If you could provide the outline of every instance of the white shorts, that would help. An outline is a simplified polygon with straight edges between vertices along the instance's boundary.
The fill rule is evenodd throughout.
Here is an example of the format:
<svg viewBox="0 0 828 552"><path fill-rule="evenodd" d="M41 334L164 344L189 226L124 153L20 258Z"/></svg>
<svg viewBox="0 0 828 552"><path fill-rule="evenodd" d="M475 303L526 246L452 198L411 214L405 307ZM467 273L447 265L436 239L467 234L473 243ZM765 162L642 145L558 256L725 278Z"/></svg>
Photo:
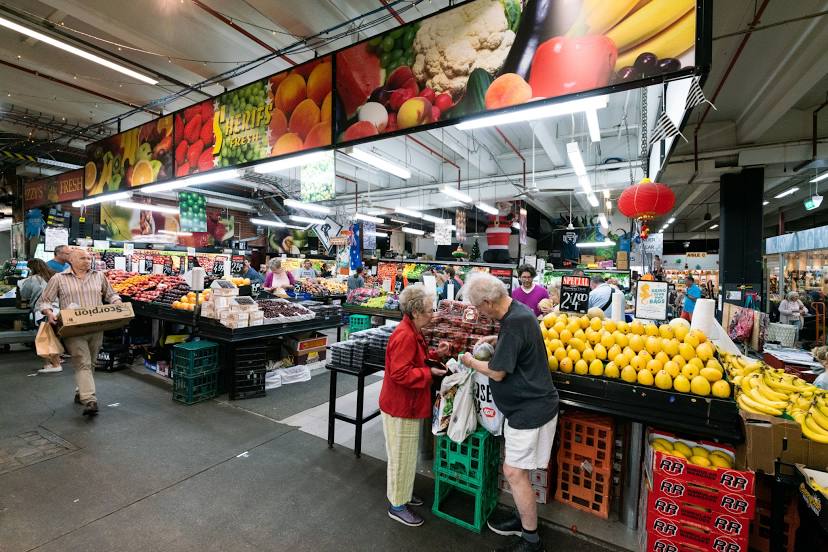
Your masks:
<svg viewBox="0 0 828 552"><path fill-rule="evenodd" d="M507 419L505 423L503 432L505 439L505 457L504 464L517 468L529 470L548 468L551 456L557 425L558 415L539 428L525 430L511 428Z"/></svg>

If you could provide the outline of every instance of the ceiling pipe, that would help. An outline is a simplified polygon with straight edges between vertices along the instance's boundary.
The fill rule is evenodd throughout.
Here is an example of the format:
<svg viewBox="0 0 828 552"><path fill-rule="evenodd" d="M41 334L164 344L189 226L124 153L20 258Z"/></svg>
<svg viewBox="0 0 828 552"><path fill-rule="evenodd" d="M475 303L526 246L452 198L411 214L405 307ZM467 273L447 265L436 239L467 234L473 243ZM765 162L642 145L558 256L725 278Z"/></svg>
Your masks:
<svg viewBox="0 0 828 552"><path fill-rule="evenodd" d="M514 152L517 156L521 159L523 168L522 170L523 180L523 185L524 191L526 188L526 159L515 146L507 136L503 133L499 127L495 126L495 129L505 142Z"/></svg>
<svg viewBox="0 0 828 552"><path fill-rule="evenodd" d="M191 0L195 5L215 18L229 26L239 33L267 50L271 53L276 53L277 50L245 29L237 25L229 18L228 18L219 12L209 7L199 0ZM280 57L295 67L297 63L285 55L281 54Z"/></svg>
<svg viewBox="0 0 828 552"><path fill-rule="evenodd" d="M457 178L458 188L459 190L461 179L461 169L459 165L450 159L446 157L441 153L435 150L423 142L418 139L408 135L406 135L405 138L417 144L426 150L433 155L441 159L445 162L453 166L457 169Z"/></svg>
<svg viewBox="0 0 828 552"><path fill-rule="evenodd" d="M401 25L405 24L405 21L401 17L398 12L391 7L386 0L379 0L380 2L398 22Z"/></svg>

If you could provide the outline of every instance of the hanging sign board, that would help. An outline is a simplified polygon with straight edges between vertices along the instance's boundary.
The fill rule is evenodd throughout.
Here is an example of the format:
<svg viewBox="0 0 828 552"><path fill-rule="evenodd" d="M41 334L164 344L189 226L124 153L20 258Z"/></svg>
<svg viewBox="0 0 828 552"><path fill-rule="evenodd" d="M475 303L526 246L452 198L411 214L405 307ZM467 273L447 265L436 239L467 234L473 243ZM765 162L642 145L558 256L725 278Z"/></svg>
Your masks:
<svg viewBox="0 0 828 552"><path fill-rule="evenodd" d="M50 252L54 251L55 247L62 245L68 245L69 235L69 230L65 228L46 228L44 232L45 234L45 251Z"/></svg>
<svg viewBox="0 0 828 552"><path fill-rule="evenodd" d="M574 312L582 314L586 314L588 310L588 305L590 289L590 282L589 278L580 276L563 276L562 278L560 295L561 299L560 308L561 312Z"/></svg>
<svg viewBox="0 0 828 552"><path fill-rule="evenodd" d="M636 287L635 302L635 318L661 321L665 321L667 317L668 291L668 282L644 281L640 281Z"/></svg>
<svg viewBox="0 0 828 552"><path fill-rule="evenodd" d="M66 203L83 198L83 189L84 169L77 169L44 179L29 182L24 185L24 206L26 210L49 204Z"/></svg>

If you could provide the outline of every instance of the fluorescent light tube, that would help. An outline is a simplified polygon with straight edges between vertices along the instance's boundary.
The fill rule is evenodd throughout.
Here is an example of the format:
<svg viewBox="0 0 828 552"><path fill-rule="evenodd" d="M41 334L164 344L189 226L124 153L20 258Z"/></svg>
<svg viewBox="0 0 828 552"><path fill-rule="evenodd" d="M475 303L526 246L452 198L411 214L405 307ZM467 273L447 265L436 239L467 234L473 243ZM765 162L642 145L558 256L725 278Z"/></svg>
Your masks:
<svg viewBox="0 0 828 552"><path fill-rule="evenodd" d="M401 220L393 218L391 218L390 221L393 222L405 225L406 224L409 222Z"/></svg>
<svg viewBox="0 0 828 552"><path fill-rule="evenodd" d="M668 225L669 224L671 224L675 222L675 217L672 217L667 220Z"/></svg>
<svg viewBox="0 0 828 552"><path fill-rule="evenodd" d="M599 201L597 197L593 194L589 193L587 197L589 204L593 207L598 207L599 205Z"/></svg>
<svg viewBox="0 0 828 552"><path fill-rule="evenodd" d="M596 109L589 109L585 111L588 128L590 136L592 142L600 142L601 138L600 126L598 118L598 114Z"/></svg>
<svg viewBox="0 0 828 552"><path fill-rule="evenodd" d="M577 142L569 142L566 146L568 158L576 175L580 176L584 176L587 174L585 165Z"/></svg>
<svg viewBox="0 0 828 552"><path fill-rule="evenodd" d="M500 211L496 208L484 202L479 202L475 205L480 210L492 215L498 215Z"/></svg>
<svg viewBox="0 0 828 552"><path fill-rule="evenodd" d="M395 212L404 215L415 218L421 218L424 216L421 212L409 209L402 207L395 208Z"/></svg>
<svg viewBox="0 0 828 552"><path fill-rule="evenodd" d="M421 218L427 221L435 224L439 224L443 223L443 219L426 214L423 214Z"/></svg>
<svg viewBox="0 0 828 552"><path fill-rule="evenodd" d="M295 221L299 222L303 222L309 224L323 224L326 222L322 219L297 215L291 215L290 218Z"/></svg>
<svg viewBox="0 0 828 552"><path fill-rule="evenodd" d="M614 241L608 239L602 242L579 242L574 245L580 248L595 248L615 245Z"/></svg>
<svg viewBox="0 0 828 552"><path fill-rule="evenodd" d="M764 206L768 205L770 202L768 200L764 200L762 204Z"/></svg>
<svg viewBox="0 0 828 552"><path fill-rule="evenodd" d="M795 193L800 189L797 187L793 187L778 194L774 196L775 199L779 199Z"/></svg>
<svg viewBox="0 0 828 552"><path fill-rule="evenodd" d="M440 192L453 198L461 202L466 203L473 203L473 198L467 194L449 185L444 185L440 188Z"/></svg>
<svg viewBox="0 0 828 552"><path fill-rule="evenodd" d="M158 81L150 77L91 53L73 46L67 43L23 26L4 18L0 17L0 25L7 28L83 58L151 85L156 85Z"/></svg>
<svg viewBox="0 0 828 552"><path fill-rule="evenodd" d="M182 232L166 230L159 230L158 233L168 235L187 237L188 236L192 236L192 232Z"/></svg>
<svg viewBox="0 0 828 552"><path fill-rule="evenodd" d="M402 231L409 234L420 235L424 235L425 233L424 231L414 228L408 227L404 227L403 226Z"/></svg>
<svg viewBox="0 0 828 552"><path fill-rule="evenodd" d="M254 172L264 174L285 170L318 161L332 154L328 151L318 151L304 154L260 164L253 167Z"/></svg>
<svg viewBox="0 0 828 552"><path fill-rule="evenodd" d="M385 222L383 218L375 217L370 215L359 213L354 214L354 219L377 223L377 224L381 224Z"/></svg>
<svg viewBox="0 0 828 552"><path fill-rule="evenodd" d="M605 214L600 212L598 216L600 224L604 229L608 229L609 226L608 221Z"/></svg>
<svg viewBox="0 0 828 552"><path fill-rule="evenodd" d="M321 213L325 214L329 214L332 210L328 207L316 204L302 202L294 199L287 198L283 200L283 204L292 208Z"/></svg>
<svg viewBox="0 0 828 552"><path fill-rule="evenodd" d="M258 225L266 226L279 227L286 227L287 225L286 223L279 221L265 219L255 218L250 218L250 223Z"/></svg>
<svg viewBox="0 0 828 552"><path fill-rule="evenodd" d="M585 111L606 108L608 101L608 97L603 95L544 105L525 108L508 112L480 117L464 121L455 126L460 130L468 130L498 125L502 125L571 114Z"/></svg>
<svg viewBox="0 0 828 552"><path fill-rule="evenodd" d="M216 206L229 208L234 209L242 210L250 212L257 212L257 208L249 204L242 203L207 197L206 200L207 204Z"/></svg>
<svg viewBox="0 0 828 552"><path fill-rule="evenodd" d="M242 172L237 169L228 169L211 173L201 174L162 183L143 186L139 189L142 194L149 194L175 190L186 187L200 185L238 177Z"/></svg>
<svg viewBox="0 0 828 552"><path fill-rule="evenodd" d="M580 184L582 191L586 194L591 195L592 191L591 184L588 177L586 175L582 175L578 177L579 186Z"/></svg>
<svg viewBox="0 0 828 552"><path fill-rule="evenodd" d="M91 198L76 201L72 203L72 207L83 207L108 202L129 199L131 196L132 192L128 191L126 192L121 192L110 194L106 194Z"/></svg>
<svg viewBox="0 0 828 552"><path fill-rule="evenodd" d="M179 208L177 207L147 204L136 202L123 200L125 201L116 201L116 206L136 210L140 210L172 214L179 214Z"/></svg>
<svg viewBox="0 0 828 552"><path fill-rule="evenodd" d="M364 234L367 236L384 237L388 237L388 234L383 232L370 231L366 231Z"/></svg>
<svg viewBox="0 0 828 552"><path fill-rule="evenodd" d="M356 148L351 148L346 154L352 157L376 168L393 175L406 180L411 178L411 172L406 168L391 162L368 151Z"/></svg>
<svg viewBox="0 0 828 552"><path fill-rule="evenodd" d="M719 225L717 224L712 225L709 229L712 230L713 230L719 227Z"/></svg>
<svg viewBox="0 0 828 552"><path fill-rule="evenodd" d="M810 183L817 183L827 178L828 178L828 171L817 177L813 178L815 179L810 180Z"/></svg>
<svg viewBox="0 0 828 552"><path fill-rule="evenodd" d="M36 159L38 163L43 164L69 169L78 169L83 168L83 166L70 163L63 162L51 159L39 157Z"/></svg>

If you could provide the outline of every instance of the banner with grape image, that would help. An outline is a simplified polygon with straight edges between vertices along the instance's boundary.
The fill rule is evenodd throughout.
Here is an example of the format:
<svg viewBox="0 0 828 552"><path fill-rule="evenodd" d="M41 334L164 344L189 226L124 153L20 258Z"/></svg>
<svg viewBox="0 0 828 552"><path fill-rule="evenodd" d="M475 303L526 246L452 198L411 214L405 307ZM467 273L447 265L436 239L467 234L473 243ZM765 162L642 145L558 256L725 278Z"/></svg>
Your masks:
<svg viewBox="0 0 828 552"><path fill-rule="evenodd" d="M207 222L206 199L203 195L193 192L179 192L179 205L181 232L207 232Z"/></svg>
<svg viewBox="0 0 828 552"><path fill-rule="evenodd" d="M332 137L332 80L333 76L331 56L325 56L264 79L259 80L188 108L175 114L175 175L180 177L217 168L231 167L313 148L330 146Z"/></svg>

